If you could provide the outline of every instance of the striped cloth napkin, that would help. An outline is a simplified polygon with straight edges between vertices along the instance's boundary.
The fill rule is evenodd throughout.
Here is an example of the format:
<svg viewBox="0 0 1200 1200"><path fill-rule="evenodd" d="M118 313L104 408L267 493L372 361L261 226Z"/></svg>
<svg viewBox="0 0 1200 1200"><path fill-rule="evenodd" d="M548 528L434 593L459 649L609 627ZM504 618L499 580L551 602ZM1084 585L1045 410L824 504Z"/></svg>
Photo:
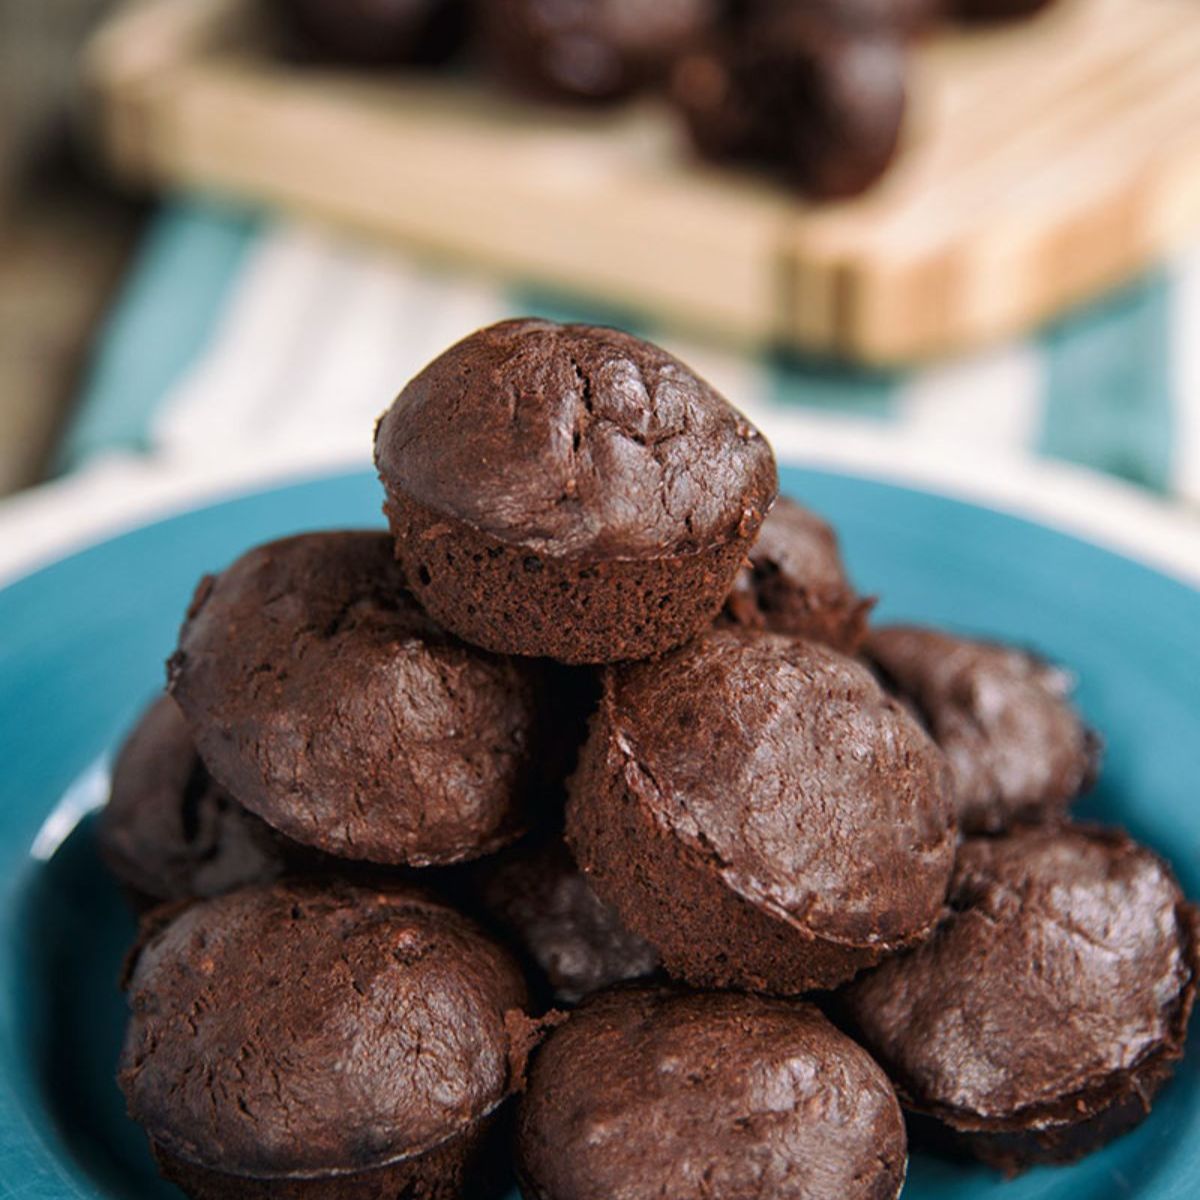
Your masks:
<svg viewBox="0 0 1200 1200"><path fill-rule="evenodd" d="M372 423L404 381L436 354L470 330L509 315L536 314L620 324L664 343L740 406L770 436L773 424L801 412L820 425L886 429L898 446L914 445L964 464L1017 454L1079 463L1191 503L1200 505L1200 252L1021 341L906 373L870 371L786 356L749 356L694 342L623 314L433 266L319 229L199 202L180 202L164 210L153 225L98 347L77 415L61 447L60 466L69 471L112 452L144 452L191 463L238 450L269 446L273 456L343 447L368 453Z"/></svg>

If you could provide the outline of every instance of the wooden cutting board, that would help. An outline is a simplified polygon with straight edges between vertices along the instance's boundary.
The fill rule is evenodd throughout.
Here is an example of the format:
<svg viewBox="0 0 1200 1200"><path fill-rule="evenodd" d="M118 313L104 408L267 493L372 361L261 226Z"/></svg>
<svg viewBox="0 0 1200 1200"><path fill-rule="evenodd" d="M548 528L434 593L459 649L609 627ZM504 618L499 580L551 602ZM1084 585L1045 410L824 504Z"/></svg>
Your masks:
<svg viewBox="0 0 1200 1200"><path fill-rule="evenodd" d="M1200 11L1195 0L1065 0L1036 19L991 29L941 32L914 50L911 111L902 156L880 185L855 202L815 207L760 179L695 163L672 115L651 102L597 115L515 103L466 80L345 72L289 65L274 56L253 0L142 0L123 9L96 37L87 57L106 154L128 178L155 185L215 190L321 218L493 270L636 309L652 317L748 343L779 343L879 364L896 364L963 349L1025 329L1139 272L1200 230Z"/></svg>

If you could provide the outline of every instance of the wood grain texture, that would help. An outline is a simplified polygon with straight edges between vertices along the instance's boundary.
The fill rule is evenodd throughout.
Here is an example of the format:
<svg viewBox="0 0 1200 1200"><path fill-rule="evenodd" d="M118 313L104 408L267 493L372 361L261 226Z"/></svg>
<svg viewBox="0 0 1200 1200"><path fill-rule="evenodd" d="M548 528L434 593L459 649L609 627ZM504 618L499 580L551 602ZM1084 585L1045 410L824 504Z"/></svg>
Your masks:
<svg viewBox="0 0 1200 1200"><path fill-rule="evenodd" d="M942 32L914 50L911 111L901 158L878 186L858 201L815 207L764 181L695 163L671 114L649 103L609 113L570 114L513 102L467 82L398 75L357 75L287 65L274 56L249 0L137 0L100 32L88 55L105 145L112 162L130 178L161 185L223 190L520 277L586 294L752 345L773 341L879 364L902 363L970 347L1021 331L1139 272L1200 228L1200 15L1193 0L1065 0L1031 22Z"/></svg>

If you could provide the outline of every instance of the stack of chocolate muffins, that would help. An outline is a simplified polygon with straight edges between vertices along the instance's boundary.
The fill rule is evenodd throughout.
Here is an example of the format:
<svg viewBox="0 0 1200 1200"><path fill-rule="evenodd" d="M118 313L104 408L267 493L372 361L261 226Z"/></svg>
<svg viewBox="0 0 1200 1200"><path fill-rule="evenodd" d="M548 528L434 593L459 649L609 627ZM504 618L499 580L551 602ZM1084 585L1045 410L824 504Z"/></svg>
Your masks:
<svg viewBox="0 0 1200 1200"><path fill-rule="evenodd" d="M909 43L945 18L984 20L1027 16L1047 6L1052 0L269 0L300 53L373 66L403 65L427 68L473 49L487 76L509 91L543 102L595 106L615 104L637 95L661 93L680 115L698 152L706 158L760 169L817 199L849 197L864 191L885 172L898 150L908 107Z"/></svg>
<svg viewBox="0 0 1200 1200"><path fill-rule="evenodd" d="M502 1192L514 1176L528 1200L867 1200L900 1194L910 1138L1005 1169L1072 1160L1140 1121L1182 1052L1197 976L1197 918L1164 862L1119 832L1070 822L1067 809L1096 773L1100 743L1071 706L1069 674L1025 651L918 627L872 628L825 521L777 494L775 459L762 435L706 383L657 347L615 330L518 319L471 334L413 378L378 424L375 444L389 531L314 532L255 547L197 588L168 667L168 694L153 704L122 750L98 834L105 859L145 917L125 979L131 1012L118 1079L165 1175L194 1197L321 1200L478 1197Z"/></svg>

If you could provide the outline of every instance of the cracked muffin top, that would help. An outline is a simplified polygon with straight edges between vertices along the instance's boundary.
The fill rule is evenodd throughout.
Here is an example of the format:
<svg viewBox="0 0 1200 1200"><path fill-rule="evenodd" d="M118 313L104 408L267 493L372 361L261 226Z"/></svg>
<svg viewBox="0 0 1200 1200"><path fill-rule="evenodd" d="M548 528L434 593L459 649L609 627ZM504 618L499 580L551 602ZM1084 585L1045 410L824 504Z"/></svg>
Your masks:
<svg viewBox="0 0 1200 1200"><path fill-rule="evenodd" d="M518 1120L518 1168L528 1194L549 1200L649 1200L667 1195L675 1200L735 1200L833 1198L840 1200L892 1200L903 1185L907 1143L900 1108L884 1073L861 1048L832 1026L812 1005L733 993L683 993L665 989L620 989L594 997L551 1035L534 1059Z"/></svg>
<svg viewBox="0 0 1200 1200"><path fill-rule="evenodd" d="M298 842L346 859L419 866L465 860L493 850L519 836L538 787L538 666L471 649L438 627L405 590L387 533L359 531L307 534L259 546L198 586L169 666L170 689L186 718L200 756L217 782L260 818Z"/></svg>
<svg viewBox="0 0 1200 1200"><path fill-rule="evenodd" d="M930 941L855 981L846 994L847 1007L868 1047L891 1074L913 1107L967 1128L1016 1129L1083 1120L1110 1103L1122 1077L1132 1075L1157 1055L1178 1056L1194 994L1196 917L1164 862L1120 832L1088 826L1022 827L1004 836L967 839L960 850L948 897L949 913Z"/></svg>
<svg viewBox="0 0 1200 1200"><path fill-rule="evenodd" d="M663 659L610 669L590 734L594 747L603 746L621 782L658 829L668 832L739 896L817 937L841 944L897 947L925 935L940 913L956 845L949 789L942 756L914 719L882 689L865 666L818 643L773 634L724 629L711 631ZM579 775L573 805L581 804Z"/></svg>
<svg viewBox="0 0 1200 1200"><path fill-rule="evenodd" d="M460 915L415 893L281 882L194 903L140 945L127 984L131 1015L118 1076L132 1114L162 1151L188 1162L250 1177L310 1176L370 1169L420 1154L459 1134L495 1109L515 1087L520 1070L524 985L516 965Z"/></svg>
<svg viewBox="0 0 1200 1200"><path fill-rule="evenodd" d="M1096 778L1101 754L1101 739L1086 726L1070 701L1074 682L1069 672L1017 647L959 637L934 629L896 625L874 629L865 644L865 655L889 688L912 706L946 756L952 778L961 828L968 833L998 833L1013 824L1062 817L1071 802Z"/></svg>
<svg viewBox="0 0 1200 1200"><path fill-rule="evenodd" d="M531 320L509 320L474 333L441 355L410 382L377 425L376 462L386 488L507 543L549 557L651 558L692 553L753 535L776 495L774 456L762 435L712 388L671 355L644 341L614 329Z"/></svg>

